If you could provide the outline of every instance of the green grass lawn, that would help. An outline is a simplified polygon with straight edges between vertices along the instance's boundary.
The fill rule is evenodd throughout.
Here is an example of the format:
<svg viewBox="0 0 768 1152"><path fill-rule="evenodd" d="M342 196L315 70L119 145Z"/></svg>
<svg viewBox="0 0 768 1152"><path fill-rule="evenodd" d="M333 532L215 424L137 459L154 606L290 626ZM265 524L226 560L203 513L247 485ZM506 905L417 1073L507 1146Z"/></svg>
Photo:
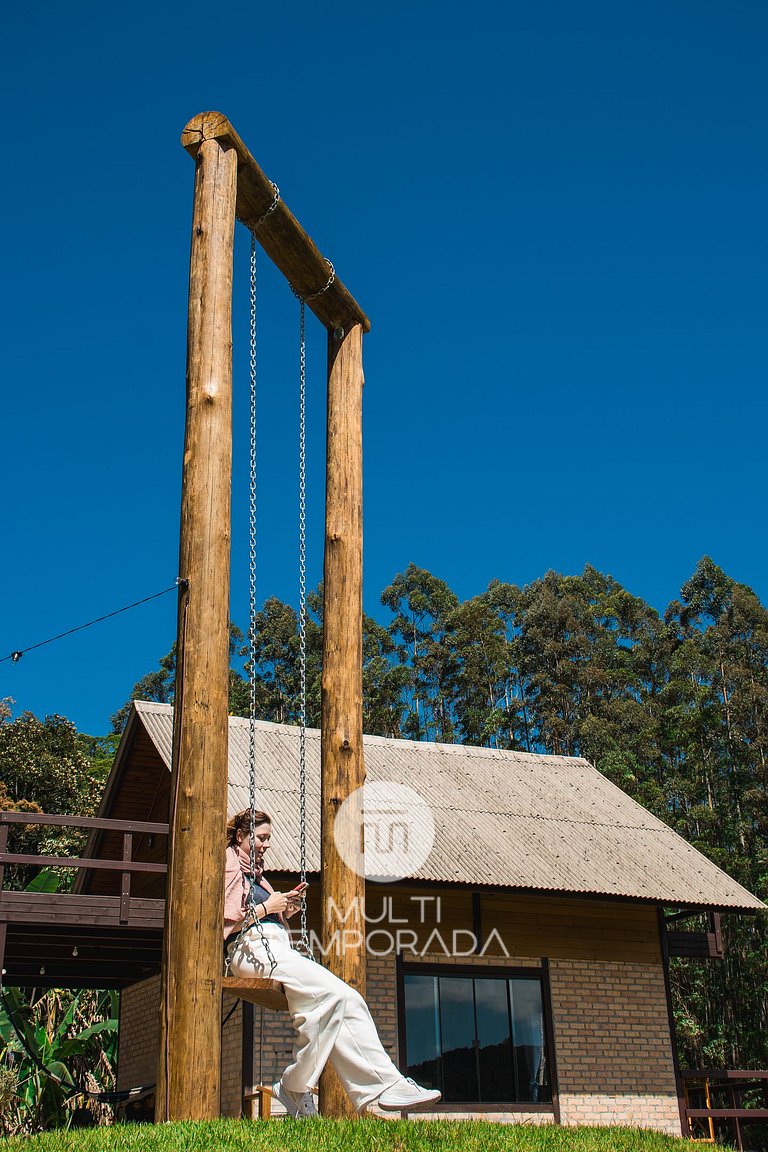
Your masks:
<svg viewBox="0 0 768 1152"><path fill-rule="evenodd" d="M211 1122L182 1122L163 1125L129 1125L83 1130L60 1130L33 1137L9 1138L2 1143L2 1152L135 1152L236 1152L247 1149L268 1152L434 1152L445 1147L463 1152L621 1152L690 1152L694 1146L688 1141L641 1129L506 1125L477 1121L383 1121L372 1119L353 1121L280 1119L271 1121L220 1120Z"/></svg>

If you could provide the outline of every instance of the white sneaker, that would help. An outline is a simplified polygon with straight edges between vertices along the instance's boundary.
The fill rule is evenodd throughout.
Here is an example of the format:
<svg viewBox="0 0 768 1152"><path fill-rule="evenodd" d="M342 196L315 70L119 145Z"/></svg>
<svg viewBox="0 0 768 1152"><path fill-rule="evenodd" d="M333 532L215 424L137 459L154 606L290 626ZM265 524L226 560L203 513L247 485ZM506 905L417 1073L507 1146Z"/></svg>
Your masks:
<svg viewBox="0 0 768 1152"><path fill-rule="evenodd" d="M303 1093L292 1092L284 1086L281 1079L274 1083L272 1087L273 1096L281 1102L291 1117L302 1118L314 1117L318 1115L312 1092L308 1090Z"/></svg>
<svg viewBox="0 0 768 1152"><path fill-rule="evenodd" d="M391 1110L413 1109L435 1103L441 1098L441 1091L422 1088L413 1079L404 1077L393 1086L385 1090L376 1102L382 1109Z"/></svg>

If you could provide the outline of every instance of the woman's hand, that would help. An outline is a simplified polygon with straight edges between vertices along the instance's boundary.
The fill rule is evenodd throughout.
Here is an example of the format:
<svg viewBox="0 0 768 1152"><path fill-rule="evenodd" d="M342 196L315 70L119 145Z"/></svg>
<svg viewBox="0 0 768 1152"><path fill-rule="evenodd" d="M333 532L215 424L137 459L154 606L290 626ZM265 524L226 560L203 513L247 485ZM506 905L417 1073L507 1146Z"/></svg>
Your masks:
<svg viewBox="0 0 768 1152"><path fill-rule="evenodd" d="M272 892L264 903L265 914L272 915L285 913L289 906L290 900L290 894L286 894L277 892Z"/></svg>
<svg viewBox="0 0 768 1152"><path fill-rule="evenodd" d="M284 914L286 918L289 918L297 913L300 910L307 886L307 883L300 884L293 890L287 893L288 902L288 906Z"/></svg>

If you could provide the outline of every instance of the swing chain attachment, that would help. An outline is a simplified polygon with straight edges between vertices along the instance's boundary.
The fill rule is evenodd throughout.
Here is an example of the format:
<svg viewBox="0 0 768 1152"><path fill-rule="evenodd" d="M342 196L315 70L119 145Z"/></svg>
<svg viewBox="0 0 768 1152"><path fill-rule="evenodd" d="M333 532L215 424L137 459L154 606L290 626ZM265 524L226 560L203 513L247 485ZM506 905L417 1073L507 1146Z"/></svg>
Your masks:
<svg viewBox="0 0 768 1152"><path fill-rule="evenodd" d="M326 263L330 270L330 275L325 285L319 290L306 296L302 296L293 285L289 285L293 294L300 302L303 305L323 295L332 285L335 281L336 277L335 269L333 263L326 258Z"/></svg>
<svg viewBox="0 0 768 1152"><path fill-rule="evenodd" d="M278 186L275 182L270 181L274 194L272 203L265 213L254 223L248 227L252 233L256 231L276 209L280 200L280 191Z"/></svg>

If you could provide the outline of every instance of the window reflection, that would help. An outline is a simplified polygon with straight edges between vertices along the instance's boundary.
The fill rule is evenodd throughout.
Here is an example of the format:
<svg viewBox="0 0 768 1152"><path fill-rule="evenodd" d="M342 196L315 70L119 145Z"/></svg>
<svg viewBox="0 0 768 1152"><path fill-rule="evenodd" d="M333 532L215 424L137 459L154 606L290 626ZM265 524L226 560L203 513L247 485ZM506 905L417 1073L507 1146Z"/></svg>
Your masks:
<svg viewBox="0 0 768 1152"><path fill-rule="evenodd" d="M405 1010L407 1025L407 1063L410 1075L425 1087L442 1089L442 1076L440 1055L441 1047L440 1043L438 977L432 976L410 975L405 978Z"/></svg>
<svg viewBox="0 0 768 1152"><path fill-rule="evenodd" d="M495 979L478 979L473 981L475 992L479 1085L480 1099L487 1102L501 1102L515 1099L514 1068L510 1035L507 981Z"/></svg>
<svg viewBox="0 0 768 1152"><path fill-rule="evenodd" d="M516 1079L517 1083L517 1099L522 1102L536 1103L550 1100L545 1053L544 1026L540 986L537 982L521 979L508 980L510 994Z"/></svg>
<svg viewBox="0 0 768 1152"><path fill-rule="evenodd" d="M475 1101L479 1100L477 1068L473 992L473 981L458 977L438 977L442 1039L443 1095L446 1100L458 1100Z"/></svg>
<svg viewBox="0 0 768 1152"><path fill-rule="evenodd" d="M426 1086L439 1089L447 1103L550 1103L552 1098L548 1072L541 981L536 977L521 977L418 974L405 973L406 1058L409 1075Z"/></svg>

